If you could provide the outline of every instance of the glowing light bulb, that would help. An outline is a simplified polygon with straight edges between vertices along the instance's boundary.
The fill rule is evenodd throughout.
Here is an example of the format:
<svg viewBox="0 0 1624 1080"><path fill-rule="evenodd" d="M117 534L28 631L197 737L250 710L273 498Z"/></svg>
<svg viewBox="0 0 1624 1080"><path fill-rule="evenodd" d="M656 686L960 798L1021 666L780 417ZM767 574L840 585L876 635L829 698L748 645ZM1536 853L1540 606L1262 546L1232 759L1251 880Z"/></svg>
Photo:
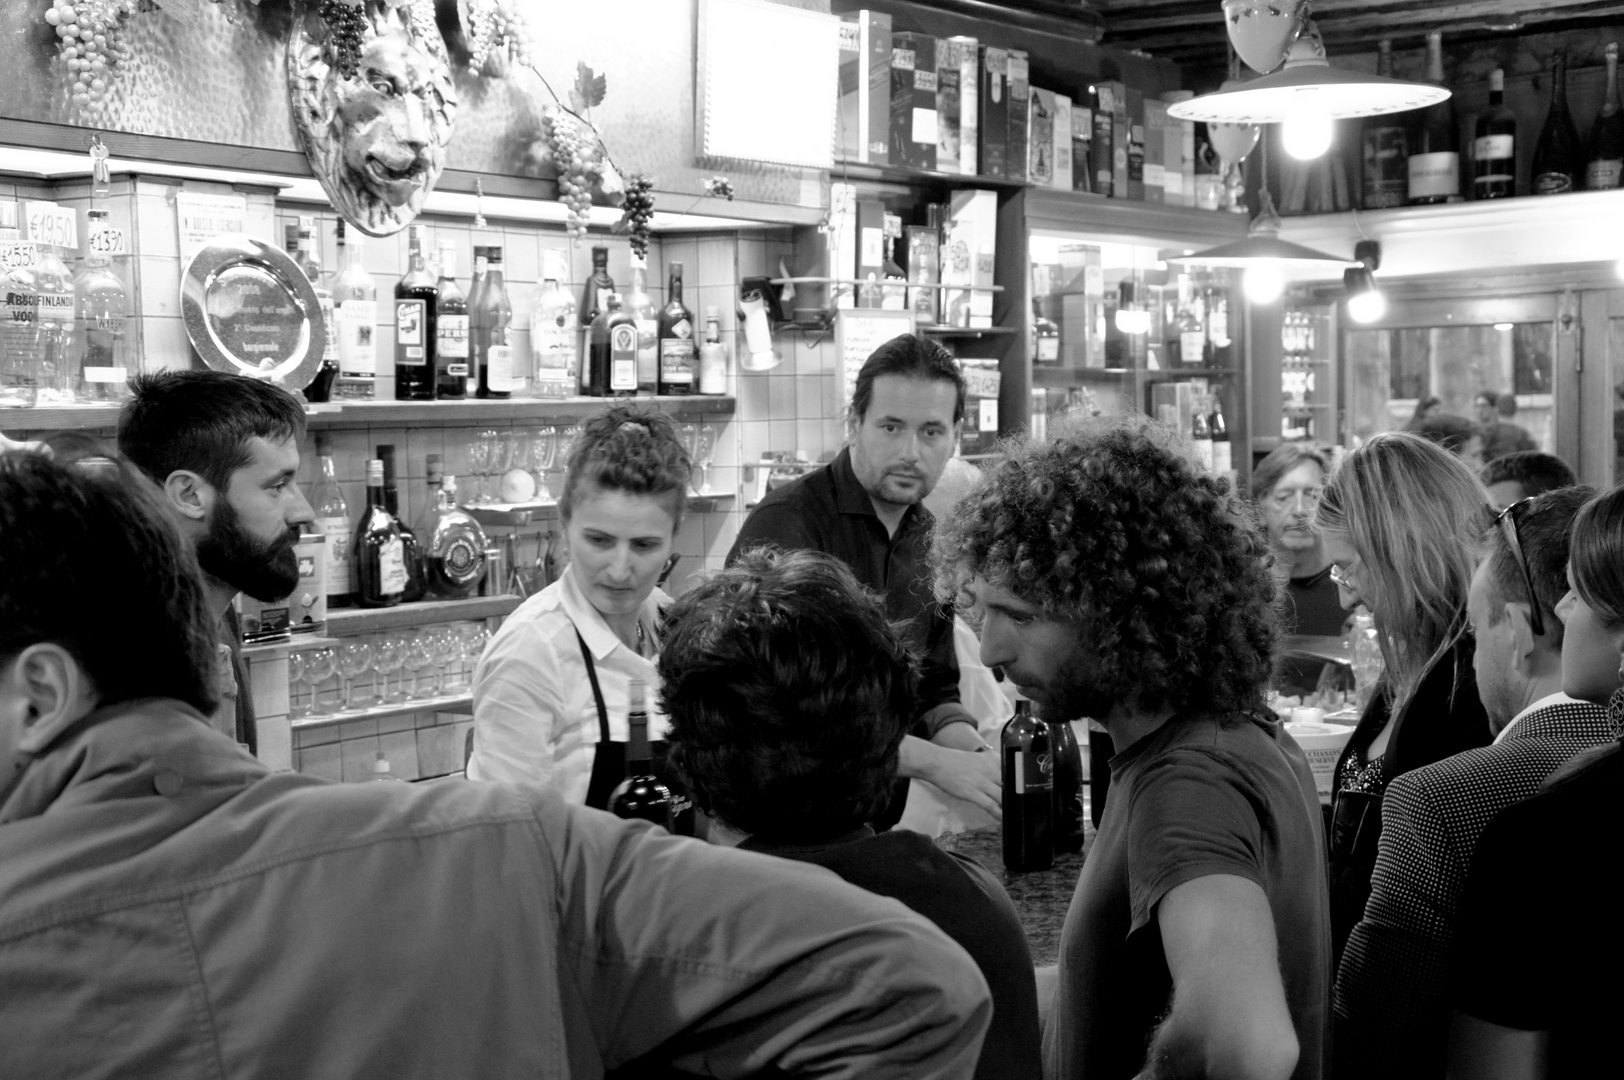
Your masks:
<svg viewBox="0 0 1624 1080"><path fill-rule="evenodd" d="M1282 126L1282 142L1287 153L1299 160L1313 160L1324 154L1329 148L1333 135L1332 119L1322 110L1317 108L1304 108L1288 114Z"/></svg>
<svg viewBox="0 0 1624 1080"><path fill-rule="evenodd" d="M1620 259L1615 266L1615 273L1622 279L1624 279L1624 259Z"/></svg>
<svg viewBox="0 0 1624 1080"><path fill-rule="evenodd" d="M1386 312L1387 304L1384 294L1380 290L1373 289L1350 296L1347 303L1348 312L1351 319L1360 323L1371 323L1381 319Z"/></svg>
<svg viewBox="0 0 1624 1080"><path fill-rule="evenodd" d="M1150 326L1150 312L1133 308L1119 308L1115 314L1115 321L1117 329L1123 333L1133 335L1147 334Z"/></svg>
<svg viewBox="0 0 1624 1080"><path fill-rule="evenodd" d="M1276 260L1264 260L1246 269L1243 279L1243 288L1248 301L1257 304L1267 304L1275 302L1283 294L1285 286L1284 276Z"/></svg>

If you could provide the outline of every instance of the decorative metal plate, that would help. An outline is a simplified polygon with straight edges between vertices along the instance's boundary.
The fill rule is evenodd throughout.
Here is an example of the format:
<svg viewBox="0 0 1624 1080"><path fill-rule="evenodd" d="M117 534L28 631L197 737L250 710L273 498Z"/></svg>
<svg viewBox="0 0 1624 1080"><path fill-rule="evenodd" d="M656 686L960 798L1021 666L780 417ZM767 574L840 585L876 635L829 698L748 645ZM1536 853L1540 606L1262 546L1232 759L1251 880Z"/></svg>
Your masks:
<svg viewBox="0 0 1624 1080"><path fill-rule="evenodd" d="M309 385L320 368L328 330L313 285L290 256L277 247L246 234L234 233L216 237L194 256L183 274L181 296L183 320L192 345L210 368L265 379L296 392Z"/></svg>

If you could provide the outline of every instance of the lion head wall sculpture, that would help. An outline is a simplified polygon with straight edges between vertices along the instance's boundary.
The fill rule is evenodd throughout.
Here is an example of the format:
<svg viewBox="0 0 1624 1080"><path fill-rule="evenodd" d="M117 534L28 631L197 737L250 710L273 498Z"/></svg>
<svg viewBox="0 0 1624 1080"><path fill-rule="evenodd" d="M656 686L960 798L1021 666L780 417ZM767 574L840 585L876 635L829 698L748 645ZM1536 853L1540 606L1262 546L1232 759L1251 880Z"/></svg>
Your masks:
<svg viewBox="0 0 1624 1080"><path fill-rule="evenodd" d="M288 75L295 126L314 173L337 210L353 225L373 237L395 234L414 219L441 175L458 105L450 60L437 27L412 19L412 6L389 0L368 0L358 9L364 17L358 54L351 72L345 74L328 42L333 32L311 13L295 20L288 47Z"/></svg>

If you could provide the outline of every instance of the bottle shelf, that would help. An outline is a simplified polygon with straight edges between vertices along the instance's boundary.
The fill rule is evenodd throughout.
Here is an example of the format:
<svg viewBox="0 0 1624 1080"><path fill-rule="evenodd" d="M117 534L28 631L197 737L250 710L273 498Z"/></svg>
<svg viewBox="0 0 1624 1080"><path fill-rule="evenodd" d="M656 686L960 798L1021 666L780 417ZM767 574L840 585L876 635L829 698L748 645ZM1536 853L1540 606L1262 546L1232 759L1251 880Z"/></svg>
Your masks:
<svg viewBox="0 0 1624 1080"><path fill-rule="evenodd" d="M305 730L362 720L373 720L425 712L451 712L472 715L472 695L466 690L452 694L411 700L343 712L291 719L288 726L295 731Z"/></svg>
<svg viewBox="0 0 1624 1080"><path fill-rule="evenodd" d="M326 636L330 638L345 637L452 622L477 620L507 616L523 602L523 598L515 595L493 595L456 599L407 603L385 608L346 608L328 611L326 621ZM296 637L291 644L291 652L314 647Z"/></svg>

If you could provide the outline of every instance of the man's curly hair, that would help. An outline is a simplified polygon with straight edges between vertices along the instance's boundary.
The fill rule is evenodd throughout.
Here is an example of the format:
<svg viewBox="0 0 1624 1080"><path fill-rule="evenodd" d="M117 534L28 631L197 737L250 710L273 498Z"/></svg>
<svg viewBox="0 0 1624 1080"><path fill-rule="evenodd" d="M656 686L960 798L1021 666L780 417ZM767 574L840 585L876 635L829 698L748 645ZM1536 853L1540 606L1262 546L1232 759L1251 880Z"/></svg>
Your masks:
<svg viewBox="0 0 1624 1080"><path fill-rule="evenodd" d="M1097 658L1098 679L1088 690L1090 699L1152 713L1165 709L1216 716L1225 723L1262 706L1278 631L1267 541L1257 522L1229 496L1227 483L1196 472L1171 430L1145 420L1072 418L1063 421L1046 442L1012 439L979 486L937 527L933 551L937 596L971 610L970 586L978 578L1040 608L1048 617L1075 625L1080 640Z"/></svg>

